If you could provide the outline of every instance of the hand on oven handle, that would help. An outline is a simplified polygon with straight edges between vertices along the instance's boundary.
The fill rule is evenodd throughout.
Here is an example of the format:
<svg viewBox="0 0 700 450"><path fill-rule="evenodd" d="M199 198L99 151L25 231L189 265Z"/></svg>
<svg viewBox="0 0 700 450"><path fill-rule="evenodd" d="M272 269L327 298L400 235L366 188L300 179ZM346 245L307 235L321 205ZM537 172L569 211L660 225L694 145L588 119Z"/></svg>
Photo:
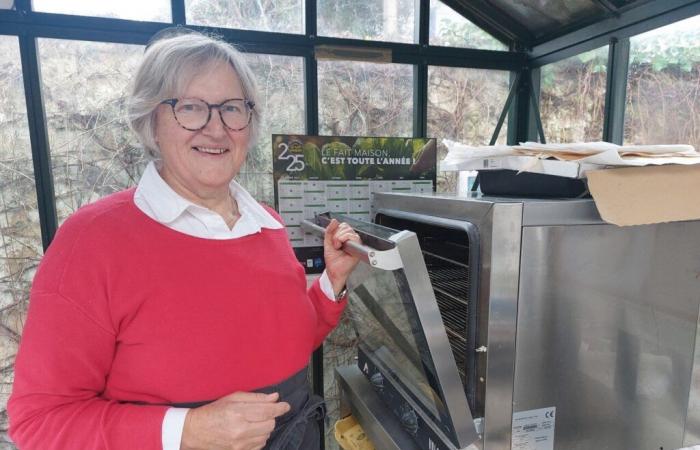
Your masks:
<svg viewBox="0 0 700 450"><path fill-rule="evenodd" d="M373 267L385 270L395 270L403 267L397 248L381 251L352 241L348 241L343 244L342 250L349 254L358 257L359 259ZM325 228L308 220L303 220L300 225L302 230L316 235L323 238L325 232Z"/></svg>

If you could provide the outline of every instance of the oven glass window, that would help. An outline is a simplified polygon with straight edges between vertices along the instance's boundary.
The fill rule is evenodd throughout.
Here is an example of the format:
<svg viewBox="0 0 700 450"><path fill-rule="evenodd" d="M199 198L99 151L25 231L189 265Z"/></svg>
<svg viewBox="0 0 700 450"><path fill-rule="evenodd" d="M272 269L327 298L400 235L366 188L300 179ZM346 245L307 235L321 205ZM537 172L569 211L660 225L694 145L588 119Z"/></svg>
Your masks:
<svg viewBox="0 0 700 450"><path fill-rule="evenodd" d="M439 333L445 331L440 324L439 329L426 323L425 311L420 312L416 305L421 303L436 315L433 319L441 323L440 314L426 274L425 278L428 283L428 296L415 295L406 275L406 264L424 264L419 252L417 259L403 262L405 268L391 271L374 268L367 264L362 264L355 269L348 284L351 288L349 307L352 321L359 337L359 347L384 376L400 387L404 396L409 396L441 431L456 443L454 412L445 396L445 392L464 393L447 337L443 336L442 352L436 357L435 346ZM463 413L468 413L465 397ZM448 371L453 377L444 377Z"/></svg>
<svg viewBox="0 0 700 450"><path fill-rule="evenodd" d="M401 293L402 275L401 271L391 271L373 270L363 264L357 270L356 277L364 278L364 282L352 290L350 305L353 321L367 351L406 388L409 394L429 409L434 417L439 418L446 414L435 381L436 377L435 370L412 299L407 295Z"/></svg>
<svg viewBox="0 0 700 450"><path fill-rule="evenodd" d="M352 273L348 283L350 294L348 310L357 335L360 368L376 387L387 382L392 387L379 393L396 414L402 415L403 408L420 410L421 416L428 426L461 448L473 442L477 437L467 399L426 265L417 234L410 231L400 231L380 225L354 220L345 215L331 214L316 217L318 223L326 225L331 217L352 226L361 236L364 248L365 260ZM373 366L370 372L367 362Z"/></svg>

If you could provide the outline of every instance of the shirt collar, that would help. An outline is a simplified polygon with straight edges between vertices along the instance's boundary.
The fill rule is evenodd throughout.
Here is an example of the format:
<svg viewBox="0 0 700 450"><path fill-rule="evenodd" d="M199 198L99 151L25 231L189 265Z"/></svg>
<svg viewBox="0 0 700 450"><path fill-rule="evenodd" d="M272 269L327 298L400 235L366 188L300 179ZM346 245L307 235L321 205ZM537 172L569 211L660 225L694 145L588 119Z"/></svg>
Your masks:
<svg viewBox="0 0 700 450"><path fill-rule="evenodd" d="M172 189L161 177L153 161L147 165L134 194L147 204L153 214L153 218L159 222L165 224L171 223L188 210L196 214L197 210L209 210L184 198ZM237 202L241 218L239 220L251 221L261 228L278 229L284 227L273 217L239 184L232 180L230 184L231 194Z"/></svg>
<svg viewBox="0 0 700 450"><path fill-rule="evenodd" d="M156 167L155 162L151 161L147 166L138 184L135 195L141 198L149 207L154 219L161 223L167 224L172 222L184 212L193 203L185 199L174 191L161 177Z"/></svg>
<svg viewBox="0 0 700 450"><path fill-rule="evenodd" d="M283 228L282 224L276 219L257 201L253 197L246 189L233 179L230 184L230 191L237 203L241 217L249 217L262 228L276 229Z"/></svg>

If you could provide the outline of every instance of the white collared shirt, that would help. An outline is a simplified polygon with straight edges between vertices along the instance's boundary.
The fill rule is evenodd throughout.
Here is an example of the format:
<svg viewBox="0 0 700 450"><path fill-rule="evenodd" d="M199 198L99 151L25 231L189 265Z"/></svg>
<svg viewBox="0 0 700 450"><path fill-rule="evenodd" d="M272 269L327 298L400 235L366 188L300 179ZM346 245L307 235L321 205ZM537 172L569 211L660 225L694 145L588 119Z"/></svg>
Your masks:
<svg viewBox="0 0 700 450"><path fill-rule="evenodd" d="M217 213L205 207L196 204L184 198L174 191L162 178L156 168L155 163L151 162L147 167L139 183L134 196L134 201L137 207L151 218L175 230L192 236L209 239L233 239L260 232L262 228L275 229L284 227L273 217L237 182L231 180L230 187L231 195L237 201L240 217L233 227L229 228L224 219Z"/></svg>
<svg viewBox="0 0 700 450"><path fill-rule="evenodd" d="M176 193L161 177L154 162L150 162L146 168L135 191L134 200L137 207L149 217L170 228L185 234L201 238L222 240L233 239L261 232L262 228L279 229L284 227L271 215L237 182L231 180L230 189L232 197L236 200L240 216L232 228L229 228L224 219L218 213L193 203ZM179 450L187 408L170 408L163 419L162 436L163 450ZM325 271L319 279L321 290L332 301L336 301L332 285Z"/></svg>

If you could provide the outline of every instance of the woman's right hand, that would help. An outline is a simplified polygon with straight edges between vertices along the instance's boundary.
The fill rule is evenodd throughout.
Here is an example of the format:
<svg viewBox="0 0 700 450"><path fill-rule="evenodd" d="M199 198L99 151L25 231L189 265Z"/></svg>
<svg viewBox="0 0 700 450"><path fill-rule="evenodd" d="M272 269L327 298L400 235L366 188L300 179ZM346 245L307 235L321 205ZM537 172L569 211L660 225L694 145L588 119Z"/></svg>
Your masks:
<svg viewBox="0 0 700 450"><path fill-rule="evenodd" d="M189 410L186 416L181 441L181 450L257 450L263 448L275 426L275 418L284 414L291 408L287 402L280 402L278 393L268 394L244 392L236 392L204 406Z"/></svg>

